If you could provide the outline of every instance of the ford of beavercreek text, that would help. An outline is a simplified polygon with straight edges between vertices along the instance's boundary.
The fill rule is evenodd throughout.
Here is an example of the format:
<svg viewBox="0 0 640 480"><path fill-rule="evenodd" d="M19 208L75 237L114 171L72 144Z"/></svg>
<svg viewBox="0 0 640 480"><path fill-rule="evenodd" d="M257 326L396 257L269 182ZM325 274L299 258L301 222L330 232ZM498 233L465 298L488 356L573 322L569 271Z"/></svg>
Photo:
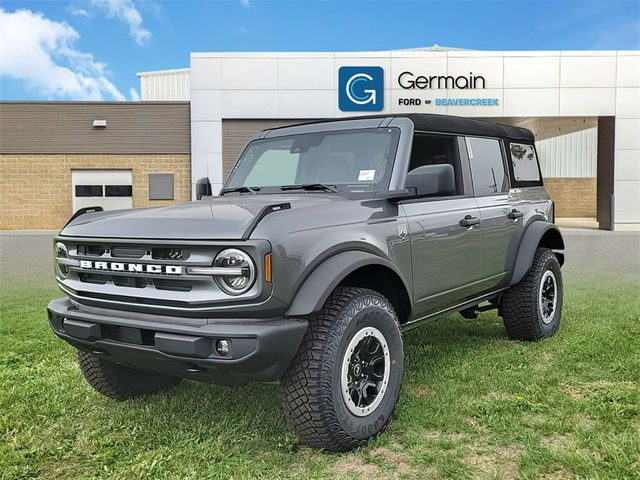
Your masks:
<svg viewBox="0 0 640 480"><path fill-rule="evenodd" d="M206 178L196 182L197 201L181 205L113 211L97 207L78 210L53 241L55 278L66 297L52 301L47 308L52 331L77 349L78 364L90 386L115 401L169 389L185 378L230 386L254 382L279 382L284 415L303 443L331 451L349 451L385 430L398 401L404 372L403 336L423 323L456 313L473 320L482 311L497 309L510 339L534 342L553 335L559 327L563 302L563 238L554 223L554 206L544 187L532 133L526 129L448 115L384 115L308 123L263 131L250 140L217 197Z"/></svg>

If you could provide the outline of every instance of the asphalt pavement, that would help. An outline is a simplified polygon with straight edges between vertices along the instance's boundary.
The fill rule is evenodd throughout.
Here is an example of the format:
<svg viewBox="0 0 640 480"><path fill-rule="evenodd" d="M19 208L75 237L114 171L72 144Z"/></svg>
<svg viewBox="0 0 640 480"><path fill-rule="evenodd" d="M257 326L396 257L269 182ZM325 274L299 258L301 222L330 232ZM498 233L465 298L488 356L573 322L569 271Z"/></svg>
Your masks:
<svg viewBox="0 0 640 480"><path fill-rule="evenodd" d="M566 260L563 270L565 278L587 274L608 278L622 278L638 280L640 286L640 232L612 232L596 230L568 229L562 229L566 248ZM31 281L53 281L53 265L52 261L54 232L26 232L0 231L0 287L5 288L12 282L27 279Z"/></svg>

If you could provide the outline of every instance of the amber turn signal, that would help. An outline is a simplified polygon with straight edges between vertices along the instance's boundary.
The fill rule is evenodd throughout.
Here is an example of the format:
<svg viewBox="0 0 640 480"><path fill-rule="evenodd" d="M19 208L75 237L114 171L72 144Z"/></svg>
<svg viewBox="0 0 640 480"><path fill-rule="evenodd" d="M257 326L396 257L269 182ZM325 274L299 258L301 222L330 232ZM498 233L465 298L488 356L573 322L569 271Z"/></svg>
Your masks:
<svg viewBox="0 0 640 480"><path fill-rule="evenodd" d="M264 258L264 262L265 280L268 284L272 282L272 259L271 254L267 254Z"/></svg>

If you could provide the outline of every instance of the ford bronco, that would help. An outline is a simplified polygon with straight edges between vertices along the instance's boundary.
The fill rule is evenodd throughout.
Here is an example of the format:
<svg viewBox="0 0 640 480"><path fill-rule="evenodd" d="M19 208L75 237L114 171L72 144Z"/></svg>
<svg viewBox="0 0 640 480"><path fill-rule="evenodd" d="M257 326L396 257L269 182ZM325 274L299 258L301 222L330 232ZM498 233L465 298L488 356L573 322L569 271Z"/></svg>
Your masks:
<svg viewBox="0 0 640 480"><path fill-rule="evenodd" d="M544 188L532 133L527 129L450 116L411 114L315 122L263 131L250 140L218 196L211 196L206 180L197 184L198 201L182 205L118 211L78 211L54 240L55 276L66 298L51 301L47 313L53 332L76 348L80 368L91 387L117 401L174 387L182 378L232 385L255 381L280 382L285 417L304 443L336 452L352 449L384 430L399 398L404 366L403 334L424 323L456 312L473 319L480 312L496 308L511 339L534 341L553 335L559 327L563 300L562 270L564 242L554 223L553 204Z"/></svg>

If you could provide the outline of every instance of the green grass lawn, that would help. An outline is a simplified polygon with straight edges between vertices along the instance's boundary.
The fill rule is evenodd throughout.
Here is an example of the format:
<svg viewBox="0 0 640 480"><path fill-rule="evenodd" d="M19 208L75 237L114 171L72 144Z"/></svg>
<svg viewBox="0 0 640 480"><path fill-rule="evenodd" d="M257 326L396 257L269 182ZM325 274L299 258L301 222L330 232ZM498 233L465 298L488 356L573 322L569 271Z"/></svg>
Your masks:
<svg viewBox="0 0 640 480"><path fill-rule="evenodd" d="M61 295L51 283L3 284L0 305L0 478L254 478L545 478L640 478L640 298L636 281L591 278L567 282L563 318L559 333L552 339L534 344L507 341L500 318L492 311L471 322L455 315L410 332L405 338L406 361L404 386L395 417L386 432L367 446L351 454L330 455L300 445L280 414L277 385L252 385L235 389L184 381L171 392L119 404L101 397L82 380L72 348L55 337L46 323L45 306L50 299Z"/></svg>

